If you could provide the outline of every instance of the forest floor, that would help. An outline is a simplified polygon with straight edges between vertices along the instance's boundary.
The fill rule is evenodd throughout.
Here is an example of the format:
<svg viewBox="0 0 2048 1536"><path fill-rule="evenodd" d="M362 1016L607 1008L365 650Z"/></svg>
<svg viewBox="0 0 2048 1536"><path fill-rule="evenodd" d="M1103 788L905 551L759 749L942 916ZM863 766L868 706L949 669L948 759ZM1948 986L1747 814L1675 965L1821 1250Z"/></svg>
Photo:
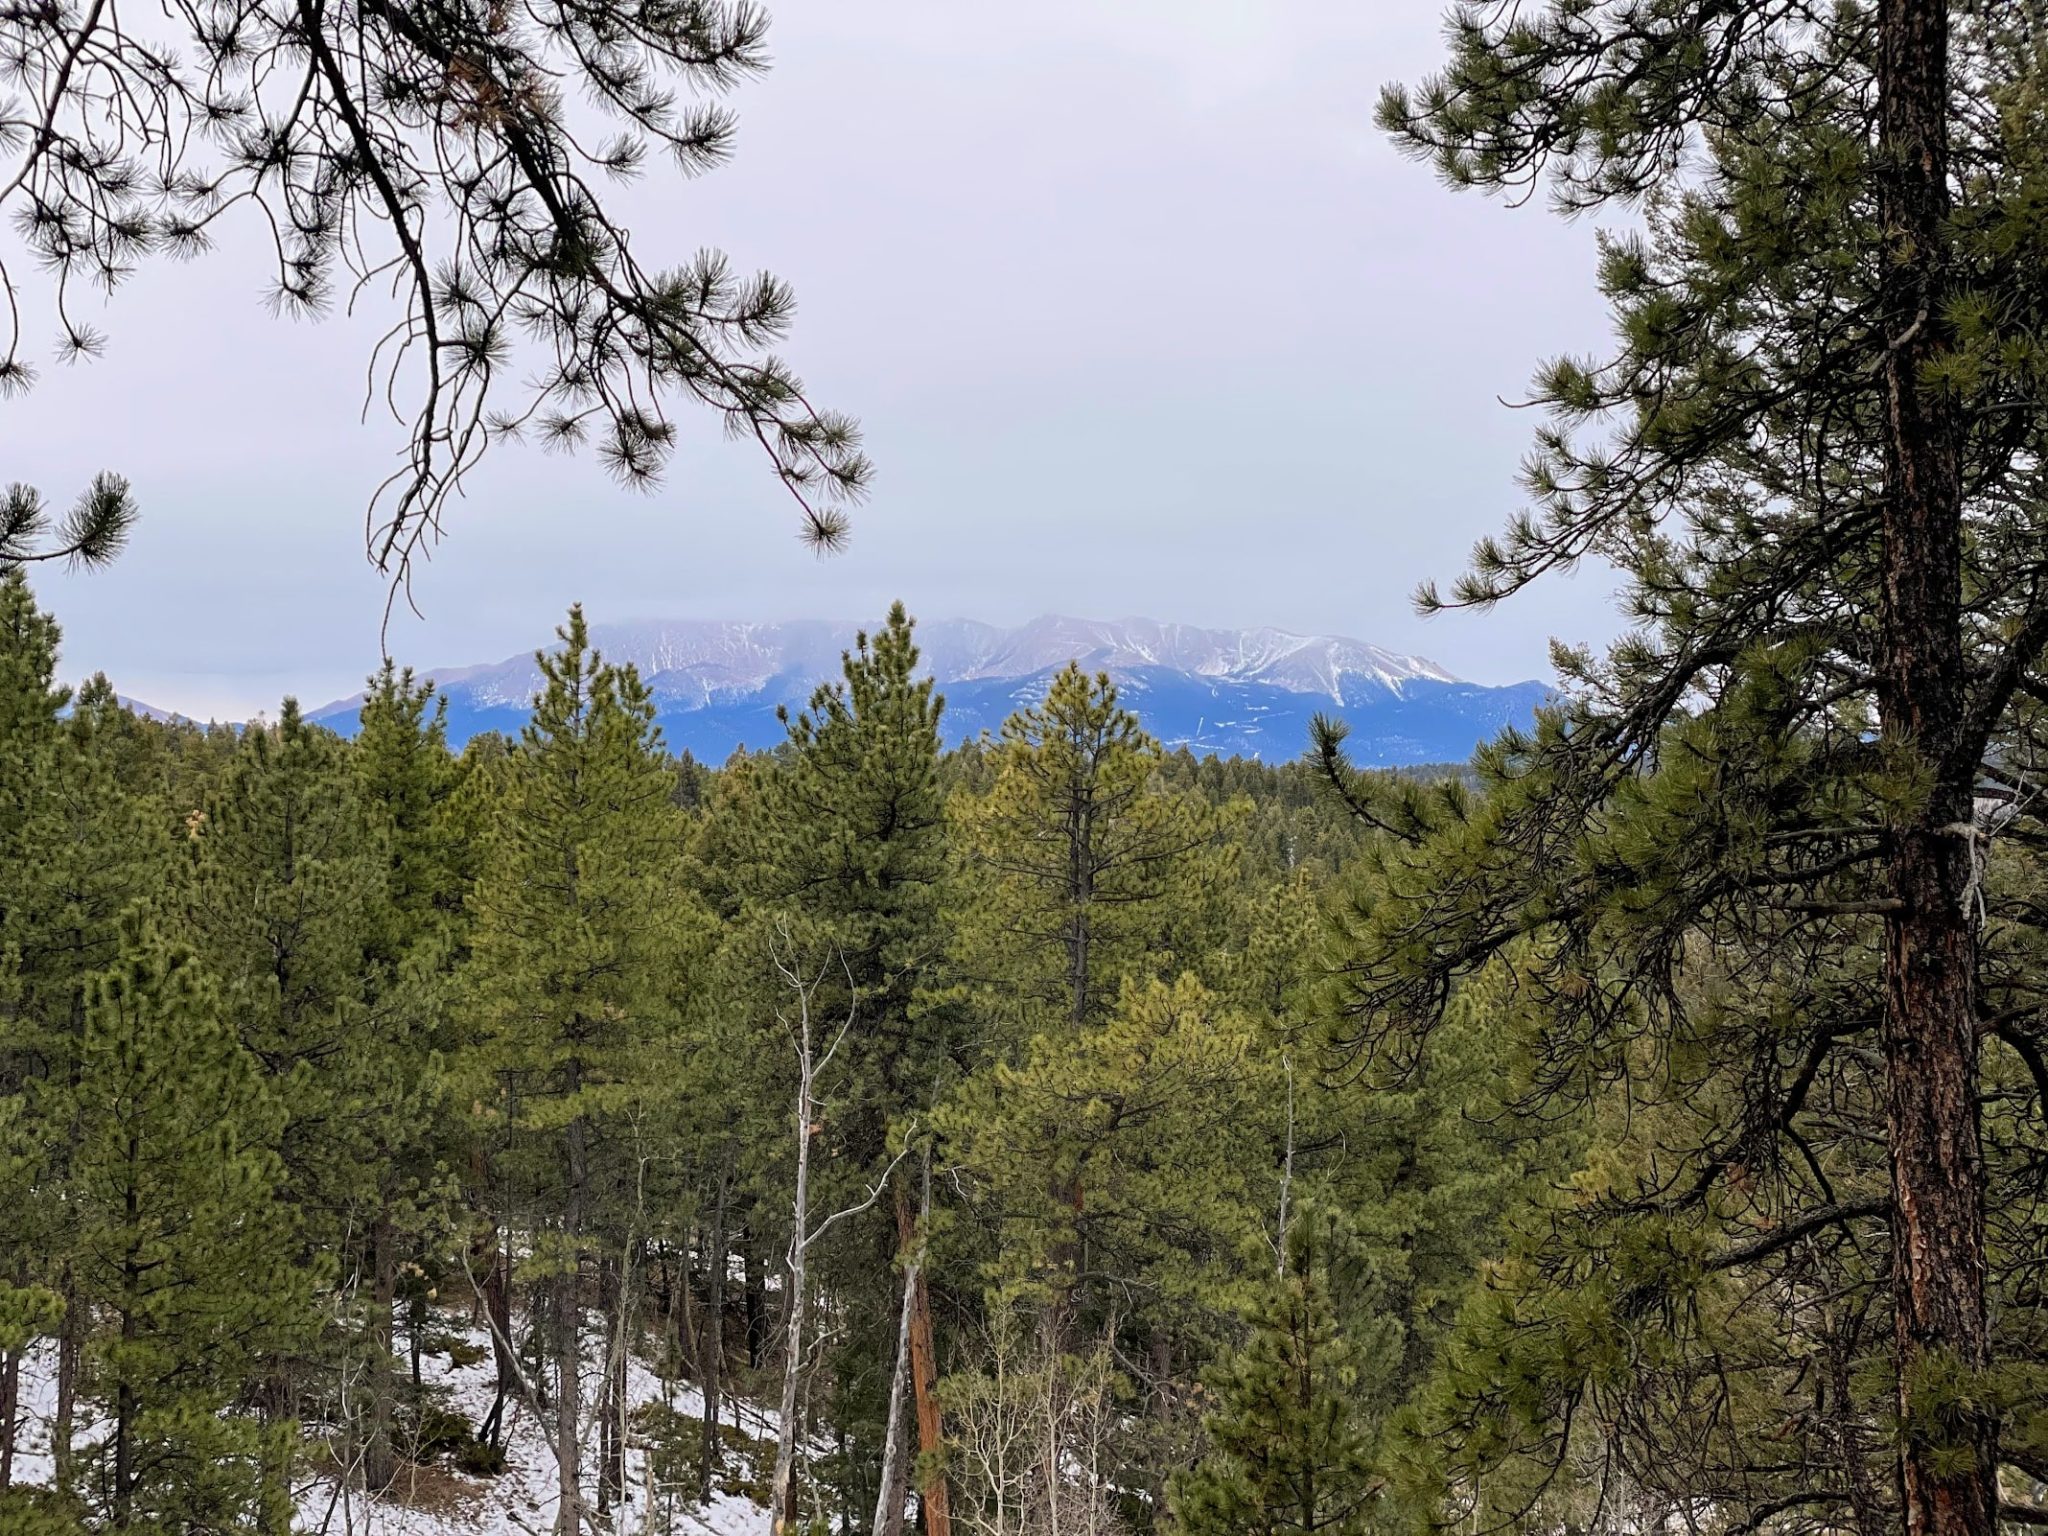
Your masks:
<svg viewBox="0 0 2048 1536"><path fill-rule="evenodd" d="M489 1476L460 1469L453 1447L401 1461L398 1480L390 1491L373 1499L341 1477L327 1441L308 1435L303 1484L296 1488L296 1531L321 1536L545 1536L554 1529L559 1479L546 1425L528 1407L508 1398L504 1410L504 1470ZM694 1495L703 1401L696 1388L669 1382L635 1359L628 1368L629 1419L623 1508L613 1512L609 1528L625 1536L764 1536L770 1527L764 1492L774 1454L774 1418L744 1401L737 1403L739 1426L725 1425L726 1466L709 1501L699 1504ZM422 1453L426 1437L460 1424L471 1431L485 1420L494 1399L494 1372L487 1333L460 1315L440 1316L420 1361L425 1412L406 1416L400 1427L400 1448ZM25 1359L22 1386L23 1423L15 1463L16 1481L47 1484L53 1473L49 1436L55 1403L55 1348L47 1343ZM94 1444L107 1427L98 1405L81 1401L74 1432L80 1447ZM594 1509L596 1426L586 1421L583 1482ZM584 1391L594 1393L599 1361L593 1353Z"/></svg>

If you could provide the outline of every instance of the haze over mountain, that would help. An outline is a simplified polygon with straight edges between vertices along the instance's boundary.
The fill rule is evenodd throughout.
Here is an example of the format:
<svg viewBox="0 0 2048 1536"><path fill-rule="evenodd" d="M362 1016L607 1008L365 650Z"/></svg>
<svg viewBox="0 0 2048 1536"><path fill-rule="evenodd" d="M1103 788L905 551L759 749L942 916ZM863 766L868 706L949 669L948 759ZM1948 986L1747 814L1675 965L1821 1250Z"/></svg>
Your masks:
<svg viewBox="0 0 2048 1536"><path fill-rule="evenodd" d="M1147 729L1170 747L1283 761L1304 751L1310 718L1320 710L1351 722L1353 755L1361 762L1396 765L1461 759L1510 721L1526 721L1550 690L1538 681L1493 688L1464 681L1432 662L1343 637L1294 635L1277 629L1217 630L1139 619L1099 622L1049 616L1010 629L969 620L924 621L917 628L924 659L947 702L944 722L949 743L997 729L1011 711L1040 699L1052 675L1070 660L1110 673ZM593 641L610 661L634 663L649 684L669 746L717 763L739 746L769 748L785 735L776 709L801 707L819 683L838 676L841 653L855 643L860 625L831 621L768 623L677 621L593 625ZM450 736L457 744L482 731L518 732L541 678L530 651L493 663L430 670L447 701ZM357 698L314 709L310 717L347 734L356 726Z"/></svg>

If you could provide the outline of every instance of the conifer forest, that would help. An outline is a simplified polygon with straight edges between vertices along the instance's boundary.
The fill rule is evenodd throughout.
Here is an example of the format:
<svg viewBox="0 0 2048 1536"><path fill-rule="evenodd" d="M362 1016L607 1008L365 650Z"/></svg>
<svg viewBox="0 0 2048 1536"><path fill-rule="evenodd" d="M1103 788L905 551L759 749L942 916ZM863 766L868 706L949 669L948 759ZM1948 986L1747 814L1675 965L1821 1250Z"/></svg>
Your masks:
<svg viewBox="0 0 2048 1536"><path fill-rule="evenodd" d="M1385 768L1335 706L1265 760L1161 743L1140 688L1078 660L1047 670L997 728L958 733L904 602L872 615L832 676L722 762L666 738L651 677L607 650L566 591L519 729L452 732L448 683L385 652L344 732L286 698L243 723L204 726L66 670L64 594L138 559L161 486L122 478L0 491L0 1536L509 1536L2008 1536L2048 1526L2048 21L2037 0L1460 0L1426 73L1380 94L1379 140L1517 228L1551 216L1598 220L1598 349L1537 368L1516 511L1417 605L1489 615L1577 567L1608 573L1622 613L1611 644L1554 644L1547 702L1460 761ZM486 458L579 449L630 486L662 480L685 422L720 424L822 554L857 540L874 474L854 421L818 404L782 358L790 294L709 254L663 269L617 185L719 165L735 124L720 92L766 69L766 18L746 0L164 0L0 0L0 413L104 347L86 299L165 259L258 261L274 308L310 318L386 294L393 328L364 352L392 459L364 481L366 554L388 583L387 637L492 528L454 515ZM1304 548L1301 581L1343 585L1348 570Z"/></svg>

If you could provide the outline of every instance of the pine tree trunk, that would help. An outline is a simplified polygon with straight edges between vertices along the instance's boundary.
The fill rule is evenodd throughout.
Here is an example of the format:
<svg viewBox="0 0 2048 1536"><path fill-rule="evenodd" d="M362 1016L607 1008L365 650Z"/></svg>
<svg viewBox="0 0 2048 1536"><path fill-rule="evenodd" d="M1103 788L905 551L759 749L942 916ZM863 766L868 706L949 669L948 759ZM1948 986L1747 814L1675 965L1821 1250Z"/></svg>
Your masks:
<svg viewBox="0 0 2048 1536"><path fill-rule="evenodd" d="M553 1280L554 1361L556 1380L556 1454L558 1477L558 1507L555 1529L559 1536L576 1536L580 1528L580 1439L579 1302L575 1269L567 1268Z"/></svg>
<svg viewBox="0 0 2048 1536"><path fill-rule="evenodd" d="M130 1528L135 1476L135 1427L140 1408L132 1382L124 1371L116 1389L112 1494L112 1529L122 1532ZM123 1299L120 1334L124 1346L133 1346L140 1332L134 1304L143 1271L133 1237L123 1261ZM133 1235L138 1229L138 1193L131 1178L124 1192L125 1230ZM133 1168L140 1153L131 1136L126 1147L128 1166Z"/></svg>
<svg viewBox="0 0 2048 1536"><path fill-rule="evenodd" d="M757 1370L761 1367L767 1344L768 1330L764 1278L760 1262L759 1245L752 1230L743 1233L742 1250L743 1261L744 1313L748 1368Z"/></svg>
<svg viewBox="0 0 2048 1536"><path fill-rule="evenodd" d="M909 1482L909 1459L903 1453L905 1400L910 1370L911 1339L922 1267L917 1248L906 1244L901 1306L892 1367L878 1495L872 1528L874 1536L901 1536ZM905 1204L900 1188L897 1194L898 1226L900 1235Z"/></svg>
<svg viewBox="0 0 2048 1536"><path fill-rule="evenodd" d="M508 1259L495 1222L481 1241L484 1258L483 1301L491 1333L495 1379L493 1405L486 1422L486 1439L494 1448L501 1443L504 1403L518 1390L519 1372L512 1344L513 1330Z"/></svg>
<svg viewBox="0 0 2048 1536"><path fill-rule="evenodd" d="M1989 1365L1981 1151L1976 1097L1975 934L1968 902L1972 876L1972 788L1978 764L1950 760L1964 728L1968 681L1961 634L1961 474L1956 406L1923 375L1950 344L1942 290L1948 247L1948 0L1881 0L1879 65L1880 211L1886 244L1882 295L1889 339L1884 378L1887 435L1883 519L1883 587L1879 698L1885 742L1927 772L1926 800L1892 829L1890 873L1899 908L1887 916L1885 1054L1893 1204L1893 1286L1902 1414L1901 1485L1907 1536L1993 1536L1996 1522L1996 1420L1977 1391L1946 1393L1938 1415L1924 1405L1939 1379L1981 1372Z"/></svg>
<svg viewBox="0 0 2048 1536"><path fill-rule="evenodd" d="M721 1164L708 1251L707 1311L700 1354L704 1403L703 1432L699 1468L699 1500L710 1498L713 1475L721 1463L720 1419L724 1369L725 1290L728 1265L726 1219L731 1169L729 1160Z"/></svg>
<svg viewBox="0 0 2048 1536"><path fill-rule="evenodd" d="M910 1356L914 1408L918 1430L920 1456L935 1464L942 1441L942 1421L936 1395L936 1359L927 1279L920 1265L911 1285ZM942 1472L935 1472L920 1488L920 1518L926 1536L951 1536L948 1485ZM899 1187L896 1197L896 1217L900 1242L908 1246L917 1237L907 1197Z"/></svg>
<svg viewBox="0 0 2048 1536"><path fill-rule="evenodd" d="M692 1255L704 1245L701 1229L693 1225L686 1230L677 1275L671 1282L666 1275L667 1259L664 1251L664 1284L667 1295L667 1322L671 1330L678 1376L684 1381L701 1381L702 1371L698 1339L701 1325L696 1300L697 1277Z"/></svg>
<svg viewBox="0 0 2048 1536"><path fill-rule="evenodd" d="M568 1178L566 1225L570 1241L562 1272L555 1279L556 1449L559 1499L556 1527L559 1536L577 1536L581 1528L580 1423L580 1352L581 1316L578 1290L579 1250L584 1227L584 1194L586 1182L585 1129L581 1118L571 1120L564 1133ZM573 1095L580 1086L580 1074L574 1062L569 1067L569 1092Z"/></svg>
<svg viewBox="0 0 2048 1536"><path fill-rule="evenodd" d="M1173 1341L1165 1327L1155 1324L1151 1330L1149 1344L1152 1379L1148 1405L1154 1422L1159 1427L1161 1447L1170 1446L1174 1414L1173 1375ZM1163 1522L1167 1510L1166 1495L1167 1457L1155 1456L1147 1477L1147 1493L1156 1517Z"/></svg>
<svg viewBox="0 0 2048 1536"><path fill-rule="evenodd" d="M397 1471L392 1432L392 1365L394 1350L394 1306L397 1266L394 1233L387 1214L381 1214L371 1230L370 1257L372 1277L366 1381L368 1423L363 1462L363 1478L367 1490L380 1493L392 1485Z"/></svg>
<svg viewBox="0 0 2048 1536"><path fill-rule="evenodd" d="M19 1423L20 1351L10 1350L0 1354L0 1492L11 1486Z"/></svg>
<svg viewBox="0 0 2048 1536"><path fill-rule="evenodd" d="M607 1326L605 1385L602 1393L598 1511L601 1516L624 1506L624 1451L622 1418L625 1400L626 1326L626 1304L620 1263L608 1257L600 1265L600 1290Z"/></svg>
<svg viewBox="0 0 2048 1536"><path fill-rule="evenodd" d="M58 1335L54 1409L52 1424L53 1475L55 1486L61 1490L71 1488L75 1470L73 1445L78 1368L81 1348L80 1321L83 1309L68 1260L61 1270L60 1285L65 1307Z"/></svg>
<svg viewBox="0 0 2048 1536"><path fill-rule="evenodd" d="M134 1463L134 1427L139 1408L132 1385L124 1380L117 1389L113 1446L114 1450L111 1495L112 1530L119 1532L130 1529L135 1482ZM128 1336L130 1325L124 1324L124 1337Z"/></svg>

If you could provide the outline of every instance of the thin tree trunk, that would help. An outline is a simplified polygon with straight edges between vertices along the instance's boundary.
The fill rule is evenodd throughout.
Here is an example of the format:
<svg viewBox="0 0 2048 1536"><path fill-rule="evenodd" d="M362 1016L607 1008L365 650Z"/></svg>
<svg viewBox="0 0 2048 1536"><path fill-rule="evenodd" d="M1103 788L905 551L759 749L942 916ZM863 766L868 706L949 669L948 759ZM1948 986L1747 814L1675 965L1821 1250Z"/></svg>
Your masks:
<svg viewBox="0 0 2048 1536"><path fill-rule="evenodd" d="M1173 1363L1173 1339L1162 1324L1154 1324L1149 1338L1151 1379L1149 1405L1154 1423L1158 1426L1161 1446L1172 1445L1171 1429L1174 1421ZM1155 1458L1147 1474L1147 1493L1156 1516L1163 1517L1166 1512L1166 1457Z"/></svg>
<svg viewBox="0 0 2048 1536"><path fill-rule="evenodd" d="M909 1281L910 1305L909 1345L914 1407L918 1430L920 1456L935 1468L942 1441L942 1421L936 1394L936 1360L928 1287L925 1273L921 1264ZM920 1488L920 1516L927 1536L951 1536L948 1484L942 1472L934 1470ZM900 1243L907 1248L923 1237L914 1227L907 1194L898 1186L895 1208ZM929 1171L927 1167L923 1201L925 1218L929 1219Z"/></svg>
<svg viewBox="0 0 2048 1536"><path fill-rule="evenodd" d="M53 1478L58 1489L70 1488L75 1471L73 1445L78 1368L81 1348L80 1321L83 1310L68 1260L61 1270L60 1286L65 1305L58 1335L54 1409L52 1425Z"/></svg>
<svg viewBox="0 0 2048 1536"><path fill-rule="evenodd" d="M134 1486L135 1427L140 1408L132 1381L125 1368L116 1389L112 1500L113 1530L124 1531L130 1529ZM120 1333L124 1346L133 1347L140 1333L134 1301L140 1287L141 1263L133 1235L123 1261L123 1302ZM126 1162L131 1174L124 1191L124 1216L128 1233L136 1233L140 1198L132 1174L140 1153L132 1135L126 1143Z"/></svg>
<svg viewBox="0 0 2048 1536"><path fill-rule="evenodd" d="M704 1403L703 1430L699 1469L699 1500L710 1499L713 1475L722 1462L720 1428L724 1366L725 1290L728 1266L726 1217L731 1173L730 1157L721 1162L715 1199L708 1255L707 1314L700 1353Z"/></svg>
<svg viewBox="0 0 2048 1536"><path fill-rule="evenodd" d="M114 1436L114 1458L112 1492L112 1529L118 1532L130 1529L135 1482L134 1463L134 1427L139 1407L133 1387L125 1378L117 1388ZM132 1324L124 1321L123 1338L129 1337Z"/></svg>
<svg viewBox="0 0 2048 1536"><path fill-rule="evenodd" d="M783 1377L779 1409L777 1452L771 1487L772 1536L786 1536L795 1526L797 1513L794 1469L797 1434L797 1394L803 1362L808 1244L808 1180L813 1102L813 1059L805 999L798 1090L794 1114L797 1145L792 1234L787 1257L787 1318Z"/></svg>
<svg viewBox="0 0 2048 1536"><path fill-rule="evenodd" d="M622 1419L625 1399L626 1309L622 1271L617 1261L606 1257L600 1265L600 1293L607 1323L605 1382L602 1396L599 1482L597 1511L602 1516L624 1505L624 1452Z"/></svg>
<svg viewBox="0 0 2048 1536"><path fill-rule="evenodd" d="M0 1356L0 1492L11 1486L19 1423L20 1351L10 1350Z"/></svg>
<svg viewBox="0 0 2048 1536"><path fill-rule="evenodd" d="M768 1334L764 1279L760 1263L759 1244L750 1226L742 1238L744 1319L749 1369L759 1369L763 1363Z"/></svg>
<svg viewBox="0 0 2048 1536"><path fill-rule="evenodd" d="M702 1250L701 1230L692 1224L685 1234L680 1260L678 1277L672 1282L666 1280L666 1257L663 1262L668 1298L668 1321L672 1331L678 1375L684 1381L701 1381L702 1371L699 1343L700 1327L696 1298L696 1273L692 1258L692 1250Z"/></svg>
<svg viewBox="0 0 2048 1536"><path fill-rule="evenodd" d="M495 1378L493 1404L486 1423L488 1443L495 1447L501 1443L504 1403L518 1390L520 1374L512 1346L513 1332L508 1256L497 1228L493 1222L486 1238L483 1298L491 1334Z"/></svg>
<svg viewBox="0 0 2048 1536"><path fill-rule="evenodd" d="M569 1269L554 1278L554 1358L556 1381L556 1456L558 1476L558 1506L555 1530L562 1536L578 1536L581 1504L579 1416L580 1403L579 1310L575 1270Z"/></svg>
<svg viewBox="0 0 2048 1536"><path fill-rule="evenodd" d="M1948 124L1949 0L1880 0L1878 61L1879 209L1886 245L1881 295L1888 334L1883 373L1886 416L1879 700L1885 743L1926 772L1927 797L1891 831L1890 873L1901 908L1886 918L1884 1043L1893 1210L1893 1293L1901 1407L1900 1478L1907 1536L1994 1536L1998 1422L1979 1391L1949 1392L1954 1376L1984 1372L1989 1362L1975 1007L1975 933L1968 902L1973 870L1971 787L1978 764L1952 760L1965 723L1968 679L1961 636L1961 433L1954 401L1924 376L1952 344L1944 308L1950 206ZM1945 1407L1929 1407L1938 1382Z"/></svg>
<svg viewBox="0 0 2048 1536"><path fill-rule="evenodd" d="M382 1492L393 1484L397 1469L392 1433L392 1367L394 1348L394 1306L397 1267L394 1232L387 1215L381 1212L370 1233L371 1299L365 1385L368 1423L363 1462L363 1481L370 1492Z"/></svg>
<svg viewBox="0 0 2048 1536"><path fill-rule="evenodd" d="M900 1536L908 1492L908 1460L903 1454L905 1406L915 1303L922 1264L920 1251L914 1246L906 1248L898 1331L894 1354L877 1502L872 1525L874 1536Z"/></svg>
<svg viewBox="0 0 2048 1536"><path fill-rule="evenodd" d="M566 1219L570 1242L562 1273L555 1278L556 1455L558 1471L558 1506L556 1529L560 1536L578 1536L581 1526L580 1433L580 1347L581 1321L578 1288L579 1251L583 1228L583 1199L586 1177L584 1123L572 1118L565 1130L569 1183ZM580 1086L580 1075L574 1062L569 1067L569 1091L572 1096Z"/></svg>

